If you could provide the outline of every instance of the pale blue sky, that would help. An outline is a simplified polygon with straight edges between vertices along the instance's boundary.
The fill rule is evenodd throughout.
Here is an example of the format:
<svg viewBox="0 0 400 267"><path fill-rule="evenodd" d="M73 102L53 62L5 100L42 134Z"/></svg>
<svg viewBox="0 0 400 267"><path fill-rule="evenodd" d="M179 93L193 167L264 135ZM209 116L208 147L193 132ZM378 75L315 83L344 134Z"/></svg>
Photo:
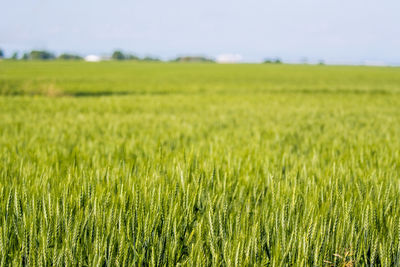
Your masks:
<svg viewBox="0 0 400 267"><path fill-rule="evenodd" d="M184 0L112 0L71 0L67 1L47 0L5 0L1 3L0 28L0 46L9 54L15 50L48 49L56 53L65 52L75 52L85 55L91 53L106 54L117 48L140 55L158 55L165 59L184 54L201 54L214 57L220 54L230 53L242 55L244 61L255 61L270 57L279 57L287 61L297 61L307 57L310 61L322 59L328 62L359 63L367 60L374 62L400 63L400 0L241 0L204 0L200 1Z"/></svg>

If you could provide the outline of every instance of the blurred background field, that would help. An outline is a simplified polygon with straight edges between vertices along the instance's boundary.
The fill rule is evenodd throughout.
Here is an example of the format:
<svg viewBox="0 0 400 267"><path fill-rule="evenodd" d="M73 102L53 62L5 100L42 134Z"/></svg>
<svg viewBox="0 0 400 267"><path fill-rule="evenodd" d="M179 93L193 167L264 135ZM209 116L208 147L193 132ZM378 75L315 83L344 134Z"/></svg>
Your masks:
<svg viewBox="0 0 400 267"><path fill-rule="evenodd" d="M400 69L395 67L336 66L323 66L275 64L236 64L173 63L117 62L113 61L96 63L59 61L42 62L38 61L25 62L17 61L5 61L0 63L0 95L70 95L75 96L121 94L234 94L273 93L279 92L312 93L323 93L327 92L346 93L369 93L388 94L399 93L400 75Z"/></svg>

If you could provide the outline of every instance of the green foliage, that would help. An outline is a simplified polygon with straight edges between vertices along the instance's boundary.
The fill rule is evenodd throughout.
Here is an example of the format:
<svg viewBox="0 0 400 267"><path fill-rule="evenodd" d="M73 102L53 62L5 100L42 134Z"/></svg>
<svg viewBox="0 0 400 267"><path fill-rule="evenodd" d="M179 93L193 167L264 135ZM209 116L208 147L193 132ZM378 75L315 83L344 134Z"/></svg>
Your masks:
<svg viewBox="0 0 400 267"><path fill-rule="evenodd" d="M147 56L141 59L142 61L153 62L157 62L161 61L159 58L150 56Z"/></svg>
<svg viewBox="0 0 400 267"><path fill-rule="evenodd" d="M82 60L83 58L81 56L73 54L64 53L60 55L59 54L58 59L65 60Z"/></svg>
<svg viewBox="0 0 400 267"><path fill-rule="evenodd" d="M399 68L333 67L329 66L241 65L108 62L93 64L82 62L4 62L0 64L0 265L67 266L175 265L196 266L320 266L371 265L398 266L400 257L400 149ZM57 98L47 92L51 88L60 92Z"/></svg>
<svg viewBox="0 0 400 267"><path fill-rule="evenodd" d="M14 52L11 57L10 59L15 60L19 59L18 58L18 52Z"/></svg>
<svg viewBox="0 0 400 267"><path fill-rule="evenodd" d="M200 56L184 56L182 57L178 57L172 61L176 62L198 62L215 62L215 61L209 58Z"/></svg>
<svg viewBox="0 0 400 267"><path fill-rule="evenodd" d="M139 60L141 59L137 56L132 54L126 54L124 55L126 60Z"/></svg>
<svg viewBox="0 0 400 267"><path fill-rule="evenodd" d="M29 54L28 53L24 53L21 59L24 60L28 60L29 58Z"/></svg>
<svg viewBox="0 0 400 267"><path fill-rule="evenodd" d="M278 58L274 59L265 59L264 62L266 64L280 64L283 62Z"/></svg>
<svg viewBox="0 0 400 267"><path fill-rule="evenodd" d="M0 58L3 58L4 57L4 53L2 49L0 49Z"/></svg>
<svg viewBox="0 0 400 267"><path fill-rule="evenodd" d="M29 59L34 60L50 60L55 58L54 54L51 53L47 51L33 50L29 53Z"/></svg>
<svg viewBox="0 0 400 267"><path fill-rule="evenodd" d="M125 59L125 55L120 51L114 51L112 55L112 59L117 60L123 60Z"/></svg>
<svg viewBox="0 0 400 267"><path fill-rule="evenodd" d="M113 52L112 57L113 60L140 60L139 57L136 56L131 54L126 54L121 51L117 50Z"/></svg>

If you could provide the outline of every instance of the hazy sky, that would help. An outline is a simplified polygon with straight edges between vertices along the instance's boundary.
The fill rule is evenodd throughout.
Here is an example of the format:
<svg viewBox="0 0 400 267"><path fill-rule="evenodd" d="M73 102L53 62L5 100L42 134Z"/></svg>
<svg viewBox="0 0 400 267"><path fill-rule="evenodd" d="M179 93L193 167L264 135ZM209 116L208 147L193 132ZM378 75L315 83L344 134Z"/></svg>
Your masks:
<svg viewBox="0 0 400 267"><path fill-rule="evenodd" d="M167 58L185 54L201 54L211 56L228 53L242 55L244 61L255 61L270 57L279 57L288 61L296 61L306 57L311 61L321 59L333 62L362 62L366 60L375 62L400 63L400 0L394 0L213 0L107 0L71 0L67 1L47 0L4 0L1 4L0 27L0 45L9 55L13 50L48 49L56 53L65 52L75 52L85 55L89 53L109 53L116 48L142 55L156 55Z"/></svg>

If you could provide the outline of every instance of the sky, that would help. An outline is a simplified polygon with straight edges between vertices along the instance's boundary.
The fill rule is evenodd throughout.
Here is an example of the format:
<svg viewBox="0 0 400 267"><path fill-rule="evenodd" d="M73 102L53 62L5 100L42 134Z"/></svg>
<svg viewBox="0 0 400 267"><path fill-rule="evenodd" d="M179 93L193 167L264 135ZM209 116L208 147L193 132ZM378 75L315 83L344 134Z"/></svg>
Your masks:
<svg viewBox="0 0 400 267"><path fill-rule="evenodd" d="M15 51L29 51L33 49L47 49L57 54L63 52L74 52L82 55L93 54L108 54L117 49L143 56L150 55L168 59L181 55L203 55L215 58L219 56L234 57L245 62L254 62L269 58L280 58L287 62L297 62L302 61L315 62L322 60L328 63L358 64L368 62L372 64L400 64L400 0L216 0L84 0L11 0L1 0L0 31L0 47L9 55Z"/></svg>

